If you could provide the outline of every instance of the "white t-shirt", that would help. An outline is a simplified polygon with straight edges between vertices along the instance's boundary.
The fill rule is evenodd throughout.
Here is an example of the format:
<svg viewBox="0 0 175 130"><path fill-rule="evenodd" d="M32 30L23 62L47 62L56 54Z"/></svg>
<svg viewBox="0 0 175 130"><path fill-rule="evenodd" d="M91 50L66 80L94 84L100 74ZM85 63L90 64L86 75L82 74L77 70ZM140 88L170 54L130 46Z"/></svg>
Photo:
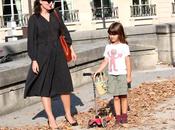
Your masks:
<svg viewBox="0 0 175 130"><path fill-rule="evenodd" d="M129 46L127 44L123 43L118 43L116 44L110 44L106 45L105 51L104 53L104 57L108 59L109 60L108 65L108 74L115 75L120 75L127 74L126 68L125 57L129 55L130 55L130 53Z"/></svg>

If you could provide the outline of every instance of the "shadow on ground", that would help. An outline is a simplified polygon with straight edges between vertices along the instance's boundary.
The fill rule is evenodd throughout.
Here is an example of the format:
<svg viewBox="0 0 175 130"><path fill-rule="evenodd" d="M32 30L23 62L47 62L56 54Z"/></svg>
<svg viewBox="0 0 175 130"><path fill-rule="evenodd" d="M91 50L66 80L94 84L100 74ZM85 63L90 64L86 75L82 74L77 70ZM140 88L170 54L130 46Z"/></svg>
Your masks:
<svg viewBox="0 0 175 130"><path fill-rule="evenodd" d="M52 110L55 117L56 118L60 116L64 116L64 110L62 102L60 96L56 96L58 97L54 97L52 100ZM75 95L76 94L71 94L71 111L73 115L78 113L77 108L76 110L76 106L82 106L84 105L80 98ZM36 118L40 118L42 117L47 118L47 116L44 110L43 108L43 110L36 114L32 119L33 120L38 119Z"/></svg>

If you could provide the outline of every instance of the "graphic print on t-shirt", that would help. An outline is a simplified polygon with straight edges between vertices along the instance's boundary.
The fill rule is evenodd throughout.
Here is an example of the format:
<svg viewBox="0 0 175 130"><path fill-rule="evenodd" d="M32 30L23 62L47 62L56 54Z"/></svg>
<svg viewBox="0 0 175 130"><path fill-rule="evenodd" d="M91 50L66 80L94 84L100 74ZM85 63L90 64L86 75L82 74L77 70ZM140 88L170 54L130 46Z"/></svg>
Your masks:
<svg viewBox="0 0 175 130"><path fill-rule="evenodd" d="M126 56L129 56L130 54L129 46L127 44L119 43L117 44L107 44L105 48L104 55L103 53L104 57L108 60L108 74L113 75L123 75L127 73L126 69L126 65L125 60Z"/></svg>
<svg viewBox="0 0 175 130"><path fill-rule="evenodd" d="M122 53L118 53L116 49L111 49L111 51L108 51L109 63L109 67L108 65L109 69L109 72L117 71L117 68L115 60L122 57Z"/></svg>

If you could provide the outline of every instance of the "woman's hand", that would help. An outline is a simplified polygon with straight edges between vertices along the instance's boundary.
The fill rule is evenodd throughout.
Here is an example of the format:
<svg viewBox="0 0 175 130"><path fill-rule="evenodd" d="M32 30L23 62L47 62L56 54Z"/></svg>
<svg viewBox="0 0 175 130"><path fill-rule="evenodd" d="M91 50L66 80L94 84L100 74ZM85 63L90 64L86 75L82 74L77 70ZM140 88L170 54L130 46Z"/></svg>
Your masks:
<svg viewBox="0 0 175 130"><path fill-rule="evenodd" d="M75 61L77 60L77 56L72 46L70 46L71 52L72 60Z"/></svg>
<svg viewBox="0 0 175 130"><path fill-rule="evenodd" d="M38 74L39 72L39 66L36 60L32 61L32 69L35 74Z"/></svg>

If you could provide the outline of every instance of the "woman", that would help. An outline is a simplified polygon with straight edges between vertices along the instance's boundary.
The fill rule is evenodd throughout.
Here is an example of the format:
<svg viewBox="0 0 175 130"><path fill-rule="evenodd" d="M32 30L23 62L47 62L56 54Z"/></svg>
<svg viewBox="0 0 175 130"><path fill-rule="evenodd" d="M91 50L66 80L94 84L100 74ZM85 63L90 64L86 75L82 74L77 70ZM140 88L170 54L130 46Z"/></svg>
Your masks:
<svg viewBox="0 0 175 130"><path fill-rule="evenodd" d="M26 85L24 94L24 98L31 96L41 96L41 100L43 104L45 110L48 117L48 124L50 128L54 129L58 128L56 121L52 112L51 103L51 98L59 94L63 103L64 108L65 112L65 117L68 122L73 126L78 125L71 115L70 104L70 94L73 90L73 87L71 77L67 63L64 54L62 47L58 40L58 37L60 34L61 27L64 32L65 37L71 49L72 53L72 59L75 61L77 58L72 46L72 40L68 31L62 20L60 15L60 24L54 13L53 8L52 10L53 4L53 0L35 0L34 5L34 14L29 18L28 27L28 43L27 41L28 49L28 54L32 61L26 81ZM59 9L55 9L58 13L59 13Z"/></svg>

